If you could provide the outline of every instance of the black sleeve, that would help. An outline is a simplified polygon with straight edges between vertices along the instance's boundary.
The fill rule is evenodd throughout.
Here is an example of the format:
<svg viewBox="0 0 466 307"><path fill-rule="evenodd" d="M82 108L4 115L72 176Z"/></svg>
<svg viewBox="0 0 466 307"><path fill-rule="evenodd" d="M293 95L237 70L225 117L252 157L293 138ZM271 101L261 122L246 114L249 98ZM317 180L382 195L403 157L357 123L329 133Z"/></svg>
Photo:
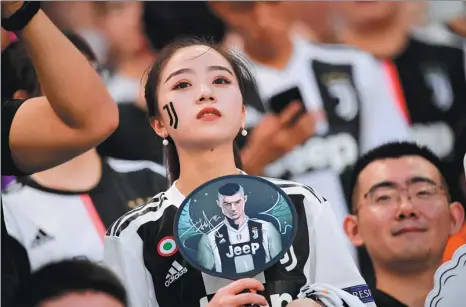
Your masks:
<svg viewBox="0 0 466 307"><path fill-rule="evenodd" d="M1 175L8 176L21 176L26 174L20 170L18 168L12 158L9 142L10 131L13 119L17 111L24 102L26 100L6 99L2 99L2 124L1 147L2 145L1 154Z"/></svg>
<svg viewBox="0 0 466 307"><path fill-rule="evenodd" d="M97 148L98 153L103 157L109 157L126 160L145 160L163 164L163 152L162 139L158 137L150 125L148 116L146 112L140 109L132 103L122 103L118 105L119 109L119 125L113 134L101 143Z"/></svg>

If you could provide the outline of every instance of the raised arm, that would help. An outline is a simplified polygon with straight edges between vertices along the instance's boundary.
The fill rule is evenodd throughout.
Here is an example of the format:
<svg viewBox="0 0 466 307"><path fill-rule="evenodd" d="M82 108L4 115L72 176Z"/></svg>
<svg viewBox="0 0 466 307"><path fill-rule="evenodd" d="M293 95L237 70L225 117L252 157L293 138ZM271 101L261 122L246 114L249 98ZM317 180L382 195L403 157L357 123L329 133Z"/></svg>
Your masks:
<svg viewBox="0 0 466 307"><path fill-rule="evenodd" d="M22 172L30 173L53 167L73 158L96 146L111 134L118 125L118 111L117 106L111 98L103 82L85 58L48 18L40 9L24 28L17 35L24 41L36 71L42 88L46 96L27 100L19 107L12 121L9 136L9 144L14 162ZM23 1L8 2L2 1L2 17L9 17L23 5Z"/></svg>

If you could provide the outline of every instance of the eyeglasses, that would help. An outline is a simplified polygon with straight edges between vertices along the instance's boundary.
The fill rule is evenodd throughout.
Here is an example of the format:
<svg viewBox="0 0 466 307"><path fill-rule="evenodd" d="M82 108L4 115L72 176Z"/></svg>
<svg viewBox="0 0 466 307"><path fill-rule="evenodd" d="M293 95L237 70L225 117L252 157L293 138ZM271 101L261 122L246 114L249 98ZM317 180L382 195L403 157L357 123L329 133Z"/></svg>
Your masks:
<svg viewBox="0 0 466 307"><path fill-rule="evenodd" d="M391 185L381 186L371 190L364 195L364 198L367 199L368 206L380 208L392 208L400 204L402 194L406 194L413 205L417 206L428 203L431 201L438 199L438 197L445 194L444 188L436 184L428 182L417 182L409 184L406 188Z"/></svg>

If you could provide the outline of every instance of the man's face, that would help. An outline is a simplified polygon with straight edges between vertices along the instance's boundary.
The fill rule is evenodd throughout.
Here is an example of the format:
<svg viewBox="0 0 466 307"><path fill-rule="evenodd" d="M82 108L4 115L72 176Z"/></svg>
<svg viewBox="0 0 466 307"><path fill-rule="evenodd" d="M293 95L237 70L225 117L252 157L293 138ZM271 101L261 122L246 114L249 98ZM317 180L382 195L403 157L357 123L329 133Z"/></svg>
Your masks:
<svg viewBox="0 0 466 307"><path fill-rule="evenodd" d="M342 2L335 2L338 13L342 16L345 21L345 23L362 28L370 27L376 24L387 22L398 15L401 11L403 7L403 2L391 1L340 1Z"/></svg>
<svg viewBox="0 0 466 307"><path fill-rule="evenodd" d="M278 35L282 35L287 33L287 25L284 20L284 16L281 15L280 4L275 4L264 2L245 1L233 2L228 1L226 2L209 2L209 3L215 14L227 24L232 30L236 32L244 39L248 41L260 43L269 41Z"/></svg>
<svg viewBox="0 0 466 307"><path fill-rule="evenodd" d="M239 193L231 196L221 196L217 202L221 208L224 215L232 220L236 220L244 216L244 209L247 198L247 196L244 196Z"/></svg>
<svg viewBox="0 0 466 307"><path fill-rule="evenodd" d="M440 261L449 236L457 231L462 222L464 215L461 205L457 203L449 204L447 192L439 187L443 187L441 176L435 166L423 158L416 156L405 156L405 157L375 161L369 164L359 175L358 185L354 199L358 212L355 221L355 226L352 230L348 228L348 218L345 224L345 229L355 244L364 244L375 263L412 263L421 265L427 261ZM409 187L410 193L405 189Z"/></svg>

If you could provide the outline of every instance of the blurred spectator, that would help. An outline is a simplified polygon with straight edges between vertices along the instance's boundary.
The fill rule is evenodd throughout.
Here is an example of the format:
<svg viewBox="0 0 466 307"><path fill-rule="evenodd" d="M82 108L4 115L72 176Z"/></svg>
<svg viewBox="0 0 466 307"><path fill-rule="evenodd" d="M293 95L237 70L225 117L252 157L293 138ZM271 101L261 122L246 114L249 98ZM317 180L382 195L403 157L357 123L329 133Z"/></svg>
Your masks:
<svg viewBox="0 0 466 307"><path fill-rule="evenodd" d="M100 63L106 63L108 46L107 40L100 28L99 18L99 14L97 6L97 2L91 1L43 1L41 4L45 12L50 18L60 29L65 30L72 31L82 36L91 47L97 58Z"/></svg>
<svg viewBox="0 0 466 307"><path fill-rule="evenodd" d="M146 35L147 25L142 22L148 19L143 17L146 13L145 7L150 3L142 2L96 2L96 6L102 19L100 23L104 32L108 35L110 44L109 55L113 57L109 64L113 72L108 84L111 93L119 102L120 123L115 133L97 147L98 152L102 156L128 160L147 160L163 164L162 142L154 142L155 135L149 123L146 107L145 100L140 89L144 82L145 71L154 61L157 49L153 49Z"/></svg>
<svg viewBox="0 0 466 307"><path fill-rule="evenodd" d="M284 2L211 2L211 7L228 25L230 30L242 36L243 45L235 49L250 59L255 71L260 95L267 111L262 115L263 119L250 123L251 130L244 150L254 157L255 173L273 177L289 179L315 187L329 200L338 219L341 223L348 212L345 187L347 183L349 167L355 162L360 153L389 140L397 140L407 137L407 127L389 94L383 90L383 77L377 64L369 55L343 46L326 46L314 44L297 37L290 37L288 31L291 20L282 15L290 12L283 8L289 5ZM267 135L266 141L252 143L258 135ZM285 142L281 137L283 131L288 132ZM273 123L268 131L265 130L268 123ZM290 117L291 121L285 120L286 115ZM349 241L348 247L353 249Z"/></svg>
<svg viewBox="0 0 466 307"><path fill-rule="evenodd" d="M177 38L184 37L204 37L209 38L216 43L222 43L225 37L226 31L224 23L217 17L210 12L206 1L185 1L181 2L169 1L148 1L144 3L144 24L147 35L152 45L155 50L160 50L168 44Z"/></svg>
<svg viewBox="0 0 466 307"><path fill-rule="evenodd" d="M38 7L36 13L22 19L23 28L15 28L27 48L47 96L23 100L13 100L11 96L4 96L3 85L11 76L6 75L2 64L2 175L22 175L58 165L86 151L100 142L112 132L117 125L118 116L116 107L98 76L85 59L54 25ZM27 256L23 253L24 249L18 242L7 233L2 209L1 223L2 245L2 306L10 306L12 296L17 286L30 272ZM2 24L21 9L23 5L29 6L29 12L34 12L36 3L18 1L10 2L2 1Z"/></svg>
<svg viewBox="0 0 466 307"><path fill-rule="evenodd" d="M97 12L92 1L43 1L42 7L51 20L55 23L58 28L70 31L74 31L76 32L83 29L93 29L98 27L97 24L99 21Z"/></svg>
<svg viewBox="0 0 466 307"><path fill-rule="evenodd" d="M103 1L94 4L97 8L98 15L98 20L97 24L107 39L108 47L108 53L106 65L111 71L111 75L107 83L108 89L114 100L118 103L136 103L140 108L145 109L145 104L141 90L143 73L148 69L155 59L155 54L150 45L143 31L142 19L144 3L136 1L119 1L115 2Z"/></svg>
<svg viewBox="0 0 466 307"><path fill-rule="evenodd" d="M292 25L291 35L296 35L316 43L335 43L337 40L332 22L333 17L330 10L332 3L328 1L288 1L283 3L283 10L286 12L287 18L291 21Z"/></svg>
<svg viewBox="0 0 466 307"><path fill-rule="evenodd" d="M2 194L4 219L8 233L22 244L27 252L31 269L34 270L48 262L70 257L87 257L95 262L103 259L103 237L107 228L122 215L136 206L144 204L152 195L166 188L166 179L157 172L161 167L149 162L131 162L100 159L95 149L91 150L71 160L53 168L24 177L18 177L17 182ZM43 94L33 66L21 41L9 44L2 54L2 62L9 63L6 66L2 65L2 71L15 80L16 88L11 88L13 97L20 99L29 99ZM68 38L85 56L94 67L97 59L85 42L78 36L72 33L66 33Z"/></svg>
<svg viewBox="0 0 466 307"><path fill-rule="evenodd" d="M125 289L121 283L113 273L102 267L85 260L62 260L64 261L49 264L32 274L28 280L22 285L16 297L15 307L68 307L75 306L98 307L127 307L127 297Z"/></svg>
<svg viewBox="0 0 466 307"><path fill-rule="evenodd" d="M415 34L423 39L434 42L455 45L462 48L466 48L466 2L462 1L428 1L427 13L428 17L425 23L420 26L415 28Z"/></svg>
<svg viewBox="0 0 466 307"><path fill-rule="evenodd" d="M463 41L463 43L466 36L466 5L463 1L463 7L461 15L455 17L448 21L448 28L455 34L461 37Z"/></svg>
<svg viewBox="0 0 466 307"><path fill-rule="evenodd" d="M381 146L361 157L356 164L351 185L353 193L352 199L353 214L345 219L345 229L348 236L356 246L365 245L374 265L376 276L376 288L371 291L378 307L392 307L397 306L424 307L426 297L434 285L434 274L442 262L442 258L448 239L459 231L464 220L464 210L460 203L451 201L448 186L443 175L441 163L437 157L425 147L420 147L413 143L394 143Z"/></svg>
<svg viewBox="0 0 466 307"><path fill-rule="evenodd" d="M352 1L336 3L334 7L340 19L339 36L343 42L355 46L371 53L381 60L386 78L386 83L391 89L397 105L404 115L405 121L411 125L411 137L421 144L427 145L447 166L444 172L453 199L465 204L465 199L459 188L462 171L462 160L466 135L466 84L464 54L460 49L445 45L427 43L411 36L411 23L404 10L406 2L356 2ZM370 267L362 267L364 275L370 274ZM365 257L363 251L361 257Z"/></svg>

